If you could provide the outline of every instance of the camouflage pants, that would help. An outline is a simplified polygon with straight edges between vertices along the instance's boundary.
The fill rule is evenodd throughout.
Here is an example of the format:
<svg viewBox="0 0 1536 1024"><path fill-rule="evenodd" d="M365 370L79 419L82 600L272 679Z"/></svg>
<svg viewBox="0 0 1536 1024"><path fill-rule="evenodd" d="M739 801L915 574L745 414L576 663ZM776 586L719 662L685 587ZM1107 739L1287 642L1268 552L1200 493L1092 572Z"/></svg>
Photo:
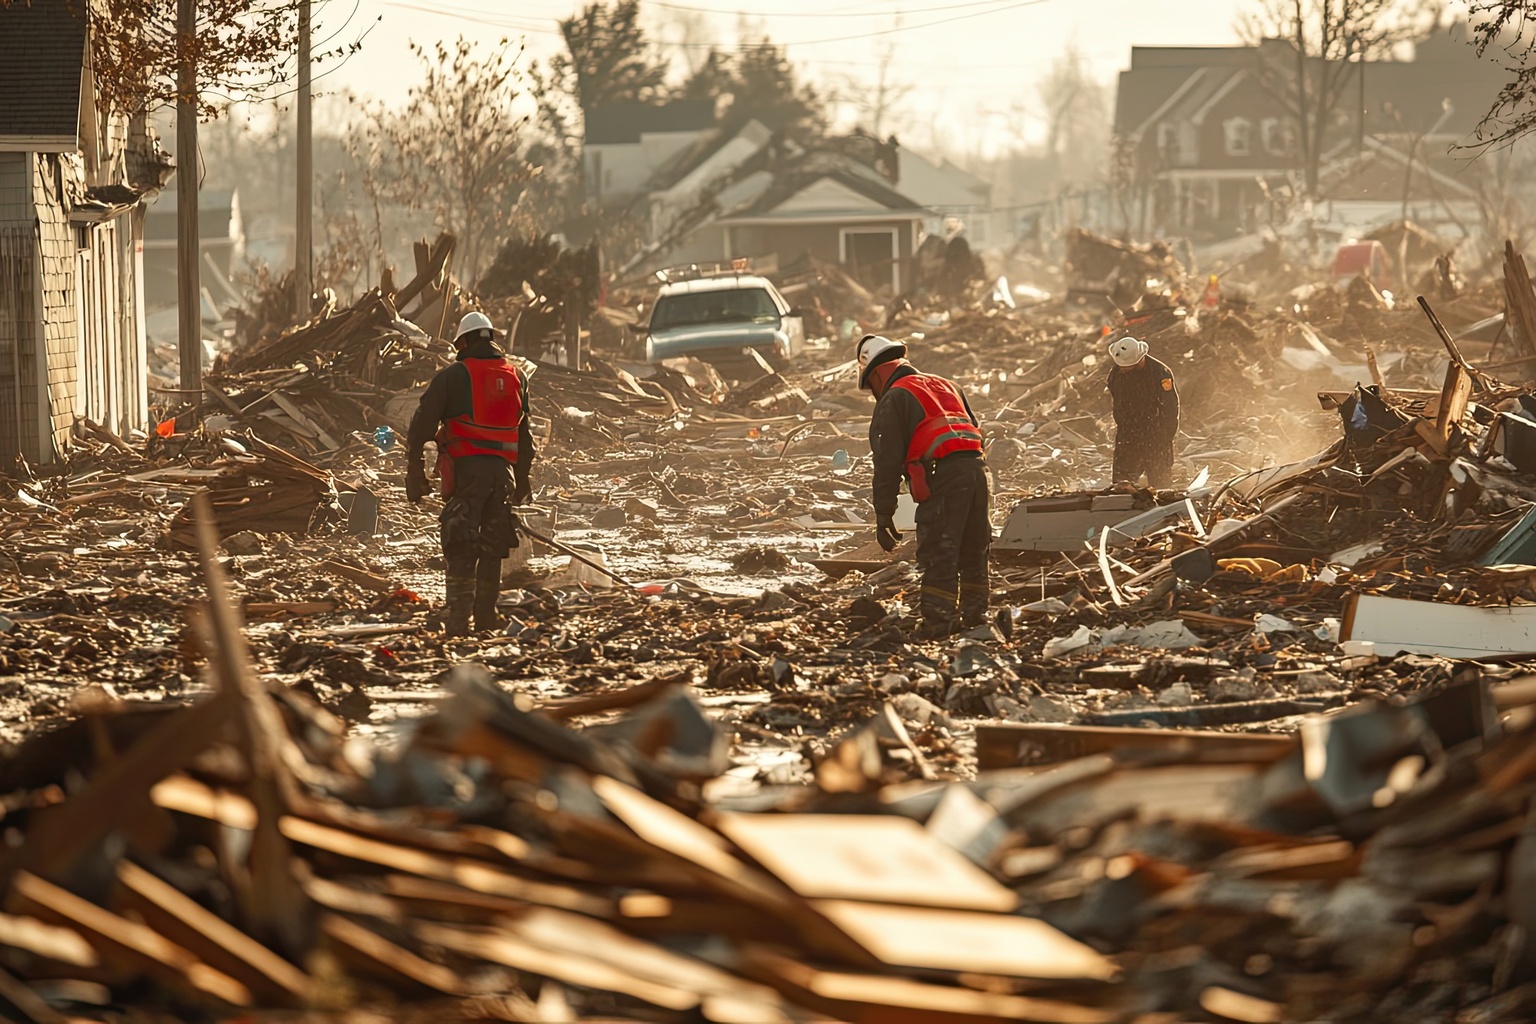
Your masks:
<svg viewBox="0 0 1536 1024"><path fill-rule="evenodd" d="M925 628L936 632L953 630L957 624L974 626L986 620L989 599L988 560L992 536L989 515L989 481L984 459L956 455L939 461L928 476L932 495L918 506L916 514L917 558L923 575L919 605Z"/></svg>
<svg viewBox="0 0 1536 1024"><path fill-rule="evenodd" d="M445 503L440 519L440 541L449 576L474 577L479 563L492 561L499 570L500 561L518 544L513 516L508 505L511 486L509 470L506 461L496 458L483 465L472 458L458 460L455 467L454 494Z"/></svg>

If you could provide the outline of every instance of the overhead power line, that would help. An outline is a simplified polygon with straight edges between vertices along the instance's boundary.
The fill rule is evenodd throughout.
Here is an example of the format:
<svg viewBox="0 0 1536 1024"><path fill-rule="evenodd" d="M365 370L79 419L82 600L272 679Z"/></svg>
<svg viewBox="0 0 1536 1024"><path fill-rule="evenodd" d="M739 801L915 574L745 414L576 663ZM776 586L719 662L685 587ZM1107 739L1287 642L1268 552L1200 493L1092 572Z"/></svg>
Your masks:
<svg viewBox="0 0 1536 1024"><path fill-rule="evenodd" d="M983 0L988 9L925 22L820 39L773 41L769 44L744 42L729 44L676 42L667 44L672 47L740 51L758 49L765 45L781 47L806 47L858 40L920 30L974 18L1049 3L1053 0ZM447 15L486 25L528 33L562 36L557 30L518 24L510 19L485 17L480 11L472 13L441 6L405 3L401 0L389 0L389 6L430 13ZM748 17L781 17L778 12L768 13L738 12ZM911 12L892 11L891 17ZM938 8L951 11L955 7Z"/></svg>
<svg viewBox="0 0 1536 1024"><path fill-rule="evenodd" d="M683 12L766 18L771 17L775 19L798 17L813 18L851 18L862 17L899 18L906 15L958 10L975 7L995 5L1003 0L971 0L971 2L892 11L888 9L871 10L797 12L774 11L770 12L755 12L729 9L697 7L654 0L641 0L645 5Z"/></svg>

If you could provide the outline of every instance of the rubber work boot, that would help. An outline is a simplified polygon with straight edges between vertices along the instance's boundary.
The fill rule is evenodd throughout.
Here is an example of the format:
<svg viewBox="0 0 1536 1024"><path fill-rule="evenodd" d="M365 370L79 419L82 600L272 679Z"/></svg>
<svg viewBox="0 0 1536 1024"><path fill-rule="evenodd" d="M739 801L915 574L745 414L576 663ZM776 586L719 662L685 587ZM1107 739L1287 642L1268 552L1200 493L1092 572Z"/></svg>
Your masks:
<svg viewBox="0 0 1536 1024"><path fill-rule="evenodd" d="M933 585L925 581L919 590L918 610L923 623L917 635L921 639L940 639L952 635L956 626L957 594L953 584L946 585Z"/></svg>
<svg viewBox="0 0 1536 1024"><path fill-rule="evenodd" d="M960 621L962 628L973 628L987 623L988 619L989 585L984 582L977 583L962 581L960 585L959 603Z"/></svg>
<svg viewBox="0 0 1536 1024"><path fill-rule="evenodd" d="M444 615L445 637L460 637L468 635L470 616L475 597L475 579L471 576L446 575L445 580L446 606Z"/></svg>
<svg viewBox="0 0 1536 1024"><path fill-rule="evenodd" d="M915 638L921 641L941 640L949 638L956 632L956 625L954 619L937 619L925 617L916 633Z"/></svg>
<svg viewBox="0 0 1536 1024"><path fill-rule="evenodd" d="M475 583L473 610L475 630L479 632L500 630L507 622L498 612L497 607L500 591L500 559L483 558L478 562Z"/></svg>

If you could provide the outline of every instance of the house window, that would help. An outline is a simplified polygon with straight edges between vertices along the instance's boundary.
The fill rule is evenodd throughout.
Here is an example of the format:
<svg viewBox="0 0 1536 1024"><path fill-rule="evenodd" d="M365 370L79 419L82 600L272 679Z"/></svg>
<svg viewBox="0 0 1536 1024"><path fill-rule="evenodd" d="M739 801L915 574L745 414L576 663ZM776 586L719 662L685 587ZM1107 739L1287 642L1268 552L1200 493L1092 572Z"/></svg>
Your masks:
<svg viewBox="0 0 1536 1024"><path fill-rule="evenodd" d="M1248 156L1251 152L1251 122L1244 118L1232 118L1223 123L1226 153L1231 156Z"/></svg>
<svg viewBox="0 0 1536 1024"><path fill-rule="evenodd" d="M1261 140L1265 151L1272 155L1286 155L1290 149L1290 133L1287 125L1282 119L1272 117L1263 119L1261 123Z"/></svg>
<svg viewBox="0 0 1536 1024"><path fill-rule="evenodd" d="M90 237L90 231L88 227L84 226L76 225L74 229L76 250L85 250L91 248Z"/></svg>
<svg viewBox="0 0 1536 1024"><path fill-rule="evenodd" d="M1160 155L1165 158L1171 158L1178 139L1178 132L1177 125L1169 122L1162 122L1157 125L1157 147Z"/></svg>

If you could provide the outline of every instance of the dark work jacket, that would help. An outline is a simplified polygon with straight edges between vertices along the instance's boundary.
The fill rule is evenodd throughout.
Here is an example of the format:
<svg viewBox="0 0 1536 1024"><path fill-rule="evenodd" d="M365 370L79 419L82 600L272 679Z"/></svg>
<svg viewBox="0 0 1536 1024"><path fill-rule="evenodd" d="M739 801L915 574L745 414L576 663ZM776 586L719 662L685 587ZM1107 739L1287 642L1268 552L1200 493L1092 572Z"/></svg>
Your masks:
<svg viewBox="0 0 1536 1024"><path fill-rule="evenodd" d="M425 443L435 437L440 423L454 417L473 414L470 374L462 362L468 359L501 359L504 355L490 341L476 340L458 355L456 363L439 372L429 384L411 421L408 436L408 457L412 465L422 462ZM536 452L530 426L528 385L526 376L518 371L522 402L517 458L513 471L519 484L526 481ZM508 465L506 460L494 455L474 455L455 460L455 472L489 472Z"/></svg>
<svg viewBox="0 0 1536 1024"><path fill-rule="evenodd" d="M1166 444L1172 442L1177 433L1179 424L1179 396L1171 371L1165 364L1147 355L1142 366L1130 368L1112 366L1108 376L1107 386L1113 402L1113 414L1117 429L1116 444Z"/></svg>
<svg viewBox="0 0 1536 1024"><path fill-rule="evenodd" d="M894 515L912 437L925 417L921 402L907 389L889 387L895 381L920 373L914 366L906 365L897 369L891 376L884 394L877 400L870 424L869 439L873 463L873 504L877 516ZM961 391L961 398L971 422L979 427L979 422ZM980 452L955 452L951 457L975 458Z"/></svg>

